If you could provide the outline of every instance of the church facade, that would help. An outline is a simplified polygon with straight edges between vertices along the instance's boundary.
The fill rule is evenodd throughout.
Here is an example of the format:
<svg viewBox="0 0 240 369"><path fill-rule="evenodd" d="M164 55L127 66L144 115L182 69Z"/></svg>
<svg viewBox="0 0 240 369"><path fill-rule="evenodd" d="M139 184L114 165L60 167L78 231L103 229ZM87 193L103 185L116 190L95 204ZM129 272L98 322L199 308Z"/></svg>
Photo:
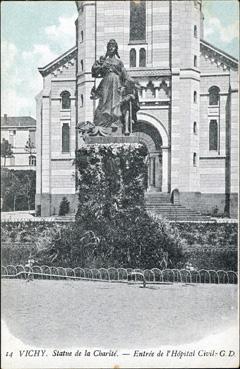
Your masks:
<svg viewBox="0 0 240 369"><path fill-rule="evenodd" d="M91 70L93 64L100 56L105 54L107 42L111 39L117 40L119 55L129 75L142 86L139 92L140 108L137 114L137 122L133 126L133 134L148 148L148 192L159 192L166 194L178 193L180 203L191 209L210 214L214 208L235 217L237 213L238 174L238 60L204 41L203 18L201 0L187 1L170 0L162 1L89 1L76 1L78 16L76 22L76 45L58 58L39 70L43 78L43 89L36 98L37 106L37 169L36 208L43 217L58 214L59 204L64 196L69 199L72 213L76 210L77 199L76 176L74 164L75 152L84 142L77 125L82 122L92 121L97 102L90 99L92 87L98 85L100 80L92 77Z"/></svg>

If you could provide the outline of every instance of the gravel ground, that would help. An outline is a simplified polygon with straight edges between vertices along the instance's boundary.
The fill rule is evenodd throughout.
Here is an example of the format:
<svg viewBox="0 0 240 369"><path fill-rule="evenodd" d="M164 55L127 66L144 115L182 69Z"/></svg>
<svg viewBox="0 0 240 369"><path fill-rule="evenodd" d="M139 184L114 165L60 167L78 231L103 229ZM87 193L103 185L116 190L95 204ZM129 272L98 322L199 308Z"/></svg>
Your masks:
<svg viewBox="0 0 240 369"><path fill-rule="evenodd" d="M11 334L26 344L35 345L39 347L70 347L75 345L88 346L142 348L172 344L184 344L200 340L210 334L216 334L237 324L237 285L210 285L199 284L195 285L173 284L153 285L143 288L139 285L134 285L79 281L60 281L38 280L27 282L23 280L2 280L2 318L6 324Z"/></svg>

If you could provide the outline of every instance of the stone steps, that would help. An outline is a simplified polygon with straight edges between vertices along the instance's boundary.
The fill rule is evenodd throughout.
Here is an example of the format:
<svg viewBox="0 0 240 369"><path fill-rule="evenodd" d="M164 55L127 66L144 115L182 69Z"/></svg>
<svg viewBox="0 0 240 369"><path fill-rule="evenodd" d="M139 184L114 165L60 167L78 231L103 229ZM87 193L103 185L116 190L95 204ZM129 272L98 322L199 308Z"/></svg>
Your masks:
<svg viewBox="0 0 240 369"><path fill-rule="evenodd" d="M67 214L63 216L54 216L52 217L54 221L70 222L74 221L75 219L75 214L68 214L67 216Z"/></svg>
<svg viewBox="0 0 240 369"><path fill-rule="evenodd" d="M145 193L145 204L147 211L160 215L167 218L171 220L195 220L193 221L199 220L206 221L210 219L210 217L202 215L200 212L189 209L182 205L178 204L173 204L170 202L170 198L169 194L157 193Z"/></svg>

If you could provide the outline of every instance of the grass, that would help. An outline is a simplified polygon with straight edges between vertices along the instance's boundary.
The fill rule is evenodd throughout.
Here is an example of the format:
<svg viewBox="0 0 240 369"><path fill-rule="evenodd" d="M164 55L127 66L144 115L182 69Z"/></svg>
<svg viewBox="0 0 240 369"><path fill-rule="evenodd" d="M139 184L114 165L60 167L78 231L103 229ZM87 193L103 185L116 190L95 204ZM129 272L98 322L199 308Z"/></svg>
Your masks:
<svg viewBox="0 0 240 369"><path fill-rule="evenodd" d="M199 284L195 285L171 284L148 286L142 289L140 285L115 284L98 282L76 281L61 281L35 280L28 283L24 280L2 280L2 318L6 324L11 334L26 344L35 345L39 347L68 347L77 346L100 347L136 348L157 347L161 345L190 343L201 339L210 334L216 334L237 324L237 285L223 285Z"/></svg>

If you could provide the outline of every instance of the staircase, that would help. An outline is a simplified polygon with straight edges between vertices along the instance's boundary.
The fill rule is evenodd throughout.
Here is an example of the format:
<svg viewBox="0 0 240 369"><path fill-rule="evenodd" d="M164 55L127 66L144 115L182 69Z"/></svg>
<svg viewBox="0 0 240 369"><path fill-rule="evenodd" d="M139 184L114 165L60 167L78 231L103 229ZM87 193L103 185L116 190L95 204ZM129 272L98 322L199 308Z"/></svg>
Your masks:
<svg viewBox="0 0 240 369"><path fill-rule="evenodd" d="M185 206L178 204L172 204L170 201L170 196L168 193L154 192L145 193L145 204L147 211L160 215L169 219L169 220L182 221L207 221L211 218L200 214L202 213L186 208Z"/></svg>

